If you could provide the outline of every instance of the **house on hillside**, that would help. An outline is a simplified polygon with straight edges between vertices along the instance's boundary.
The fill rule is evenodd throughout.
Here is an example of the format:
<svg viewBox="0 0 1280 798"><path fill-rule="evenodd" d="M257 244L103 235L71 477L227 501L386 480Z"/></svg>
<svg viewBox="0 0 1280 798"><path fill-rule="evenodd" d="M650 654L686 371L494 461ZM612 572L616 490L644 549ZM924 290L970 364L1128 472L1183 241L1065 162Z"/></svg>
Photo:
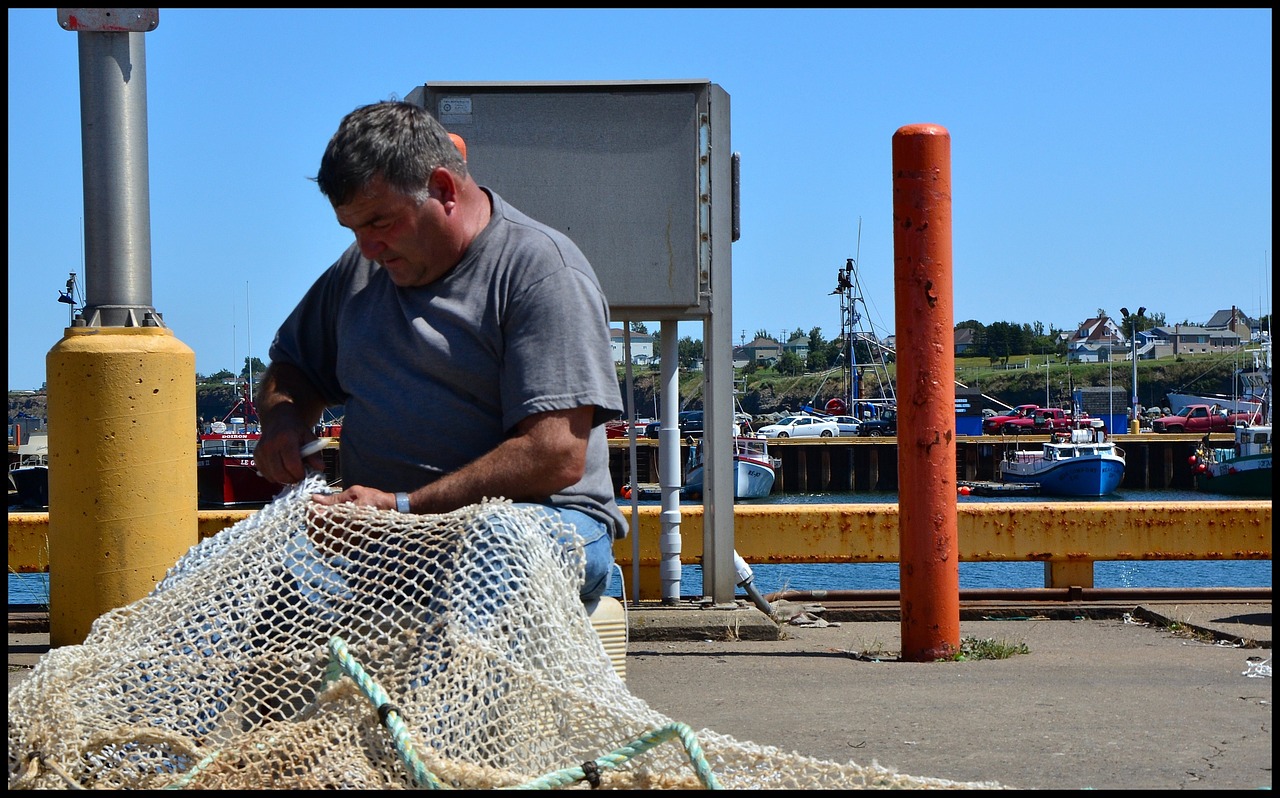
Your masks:
<svg viewBox="0 0 1280 798"><path fill-rule="evenodd" d="M763 366L768 366L777 362L783 351L782 344L772 339L764 337L756 337L753 341L735 349L733 357L734 361L756 362Z"/></svg>
<svg viewBox="0 0 1280 798"><path fill-rule="evenodd" d="M1260 332L1260 322L1249 317L1234 306L1228 310L1218 310L1203 326L1207 329L1213 331L1227 331L1235 333L1241 341L1255 340Z"/></svg>
<svg viewBox="0 0 1280 798"><path fill-rule="evenodd" d="M973 329L968 327L956 328L954 331L954 355L958 357L964 355L975 346L976 343Z"/></svg>
<svg viewBox="0 0 1280 798"><path fill-rule="evenodd" d="M1079 325L1066 339L1067 359L1072 362L1101 362L1127 357L1130 347L1130 342L1119 324L1113 319L1107 316L1088 318ZM1141 344L1140 339L1138 356L1142 358Z"/></svg>
<svg viewBox="0 0 1280 798"><path fill-rule="evenodd" d="M796 334L791 337L783 346L783 351L792 353L803 362L808 358L810 341L808 335Z"/></svg>
<svg viewBox="0 0 1280 798"><path fill-rule="evenodd" d="M653 349L654 338L652 334L632 332L630 336L632 365L648 365L656 361ZM611 328L610 333L613 362L618 365L626 362L626 349L625 342L626 330L622 328Z"/></svg>
<svg viewBox="0 0 1280 798"><path fill-rule="evenodd" d="M1255 338L1259 330L1259 321L1250 318L1236 307L1215 312L1208 322L1203 325L1176 324L1157 327L1150 330L1157 357L1171 357L1185 355L1224 353L1233 351Z"/></svg>
<svg viewBox="0 0 1280 798"><path fill-rule="evenodd" d="M1179 325L1157 327L1147 332L1151 334L1156 350L1156 357L1167 357L1184 355L1232 352L1244 342L1238 333L1228 329L1212 329L1200 326L1177 324Z"/></svg>

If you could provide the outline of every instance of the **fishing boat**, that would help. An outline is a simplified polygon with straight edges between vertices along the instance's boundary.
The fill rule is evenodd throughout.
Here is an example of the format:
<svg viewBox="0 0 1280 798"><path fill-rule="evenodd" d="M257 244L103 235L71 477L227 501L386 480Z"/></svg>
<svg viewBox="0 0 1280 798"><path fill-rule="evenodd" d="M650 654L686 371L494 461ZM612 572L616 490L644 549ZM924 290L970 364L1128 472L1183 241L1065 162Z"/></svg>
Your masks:
<svg viewBox="0 0 1280 798"><path fill-rule="evenodd" d="M1074 497L1098 497L1113 494L1122 482L1125 466L1125 453L1099 428L1085 428L1052 435L1039 451L1009 449L1000 464L1000 477L1002 482L1037 484L1042 495Z"/></svg>
<svg viewBox="0 0 1280 798"><path fill-rule="evenodd" d="M224 418L209 425L199 436L197 456L197 487L198 501L201 507L212 508L259 506L270 502L284 487L261 476L257 470L254 454L261 432L251 390L247 382L244 392Z"/></svg>
<svg viewBox="0 0 1280 798"><path fill-rule="evenodd" d="M48 508L49 484L48 447L48 433L27 434L26 439L13 448L14 456L9 469L10 490L9 495L9 506L16 509L39 510ZM19 431L16 435L20 441L23 434Z"/></svg>
<svg viewBox="0 0 1280 798"><path fill-rule="evenodd" d="M1268 423L1240 425L1234 428L1234 442L1231 448L1213 448L1205 441L1190 458L1198 489L1209 492L1248 497L1272 497L1272 426Z"/></svg>
<svg viewBox="0 0 1280 798"><path fill-rule="evenodd" d="M1269 339L1265 344L1258 361L1259 408L1254 419L1233 428L1233 445L1229 448L1214 448L1207 434L1197 449L1189 458L1198 489L1214 493L1252 497L1272 497L1272 417L1270 396L1271 384L1271 350Z"/></svg>
<svg viewBox="0 0 1280 798"><path fill-rule="evenodd" d="M766 497L772 492L777 469L781 467L781 461L768 453L768 439L754 436L735 436L733 457L734 471L735 499L754 499ZM687 497L696 498L702 495L704 480L703 441L697 440L690 447L688 465L683 492Z"/></svg>

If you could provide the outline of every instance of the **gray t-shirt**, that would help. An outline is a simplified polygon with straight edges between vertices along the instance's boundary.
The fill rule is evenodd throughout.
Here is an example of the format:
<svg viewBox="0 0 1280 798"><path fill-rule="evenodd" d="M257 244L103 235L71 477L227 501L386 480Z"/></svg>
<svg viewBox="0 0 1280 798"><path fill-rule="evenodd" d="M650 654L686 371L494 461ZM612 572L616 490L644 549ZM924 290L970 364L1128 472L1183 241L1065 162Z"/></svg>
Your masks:
<svg viewBox="0 0 1280 798"><path fill-rule="evenodd" d="M622 415L623 406L611 350L607 303L591 265L569 237L524 215L486 188L492 200L492 218L454 269L429 286L396 288L380 265L362 257L354 244L315 282L278 331L269 351L270 359L300 367L330 406L345 405L340 451L343 484L408 492L458 469L499 445L521 420L535 413L589 406L596 408L583 480L544 501L550 505L580 510L613 526L614 538L624 537L628 529L613 497L604 422Z"/></svg>

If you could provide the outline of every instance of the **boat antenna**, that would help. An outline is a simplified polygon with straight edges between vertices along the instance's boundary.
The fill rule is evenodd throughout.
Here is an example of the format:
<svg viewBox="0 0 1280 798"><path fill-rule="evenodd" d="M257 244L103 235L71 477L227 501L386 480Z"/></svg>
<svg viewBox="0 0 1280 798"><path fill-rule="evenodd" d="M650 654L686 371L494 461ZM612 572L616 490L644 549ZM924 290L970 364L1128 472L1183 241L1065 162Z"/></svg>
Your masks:
<svg viewBox="0 0 1280 798"><path fill-rule="evenodd" d="M66 282L66 291L59 291L58 302L68 304L69 306L69 326L74 324L77 303L83 305L83 295L77 290L76 272L69 272L69 278ZM76 298L79 293L79 299Z"/></svg>
<svg viewBox="0 0 1280 798"><path fill-rule="evenodd" d="M256 422L257 414L253 399L253 366L251 322L249 294L249 282L246 280L246 328L248 353L247 358L247 389L248 411L247 416L252 417Z"/></svg>

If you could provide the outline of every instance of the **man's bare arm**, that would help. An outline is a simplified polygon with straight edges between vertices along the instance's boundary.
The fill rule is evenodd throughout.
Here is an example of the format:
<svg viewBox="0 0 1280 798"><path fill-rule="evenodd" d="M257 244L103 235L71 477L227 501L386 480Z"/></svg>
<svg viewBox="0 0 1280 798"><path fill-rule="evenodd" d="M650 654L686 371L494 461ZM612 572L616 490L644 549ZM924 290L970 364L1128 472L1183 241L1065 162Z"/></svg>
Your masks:
<svg viewBox="0 0 1280 798"><path fill-rule="evenodd" d="M416 513L443 513L489 498L503 497L514 501L541 501L582 479L585 472L587 446L594 408L584 407L561 411L552 411L533 415L521 422L513 435L494 449L458 470L410 493L410 508ZM317 494L312 499L323 504L350 502L392 510L396 505L394 494L363 486L352 486L337 494Z"/></svg>
<svg viewBox="0 0 1280 798"><path fill-rule="evenodd" d="M312 430L319 421L325 405L319 393L299 368L289 364L273 362L269 366L260 384L257 405L263 433L254 453L256 467L263 476L278 483L291 484L298 482L305 476L305 466L300 451L301 447L315 437ZM318 468L321 462L319 455L313 455L313 465Z"/></svg>

